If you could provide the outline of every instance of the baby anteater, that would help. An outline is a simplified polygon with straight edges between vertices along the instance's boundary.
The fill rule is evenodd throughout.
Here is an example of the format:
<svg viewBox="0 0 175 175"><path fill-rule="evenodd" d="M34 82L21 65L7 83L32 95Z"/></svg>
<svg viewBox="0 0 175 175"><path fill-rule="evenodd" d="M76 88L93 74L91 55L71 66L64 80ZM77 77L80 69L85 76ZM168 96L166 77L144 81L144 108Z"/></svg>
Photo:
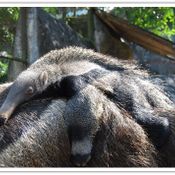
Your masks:
<svg viewBox="0 0 175 175"><path fill-rule="evenodd" d="M26 70L20 74L14 82L9 92L5 101L0 109L1 123L2 124L8 120L15 109L18 105L32 98L33 96L38 94L45 90L49 85L59 80L63 75L67 75L71 74L74 75L78 75L87 72L92 69L99 68L100 66L104 67L109 70L122 71L126 70L133 73L140 72L133 69L137 66L132 65L124 64L118 60L108 56L102 55L104 54L97 53L89 49L85 49L78 47L69 47L64 49L56 50L52 51L45 55L35 62Z"/></svg>

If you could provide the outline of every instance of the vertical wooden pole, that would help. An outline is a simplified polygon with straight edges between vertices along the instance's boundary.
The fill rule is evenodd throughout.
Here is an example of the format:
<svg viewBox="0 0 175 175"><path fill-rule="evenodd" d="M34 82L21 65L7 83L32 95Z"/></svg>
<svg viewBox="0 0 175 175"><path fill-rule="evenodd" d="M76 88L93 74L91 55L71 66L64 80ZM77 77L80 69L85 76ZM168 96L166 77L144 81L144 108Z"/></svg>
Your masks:
<svg viewBox="0 0 175 175"><path fill-rule="evenodd" d="M26 33L26 29L27 25L26 24L26 20L27 8L20 8L20 15L18 23L16 29L16 34L14 42L13 56L20 59L26 60L27 58L27 41L26 43L27 38ZM25 69L26 69L26 65L20 62L15 61L11 61L9 65L8 74L8 79L9 81L13 81L19 74L21 72Z"/></svg>
<svg viewBox="0 0 175 175"><path fill-rule="evenodd" d="M37 12L37 8L35 7L31 7L33 8L28 8L27 11L27 61L29 65L36 61L39 57L39 49L38 42L39 44L38 37L38 23Z"/></svg>
<svg viewBox="0 0 175 175"><path fill-rule="evenodd" d="M88 14L88 37L93 43L94 41L94 19L93 10L90 8L89 7Z"/></svg>

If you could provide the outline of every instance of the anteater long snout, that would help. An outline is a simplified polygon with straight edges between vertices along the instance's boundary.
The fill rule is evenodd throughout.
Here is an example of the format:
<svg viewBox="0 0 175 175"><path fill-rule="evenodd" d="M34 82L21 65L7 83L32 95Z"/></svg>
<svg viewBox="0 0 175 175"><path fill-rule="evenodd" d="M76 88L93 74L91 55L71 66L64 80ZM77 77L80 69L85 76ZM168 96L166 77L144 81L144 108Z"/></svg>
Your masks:
<svg viewBox="0 0 175 175"><path fill-rule="evenodd" d="M7 97L2 105L0 109L0 125L4 124L10 117L14 111L16 107L20 104L22 100L21 96L14 93L10 91L7 96ZM13 89L12 90L13 92Z"/></svg>
<svg viewBox="0 0 175 175"><path fill-rule="evenodd" d="M10 117L15 109L17 105L15 102L13 102L5 101L1 107L0 110L0 125L4 124Z"/></svg>

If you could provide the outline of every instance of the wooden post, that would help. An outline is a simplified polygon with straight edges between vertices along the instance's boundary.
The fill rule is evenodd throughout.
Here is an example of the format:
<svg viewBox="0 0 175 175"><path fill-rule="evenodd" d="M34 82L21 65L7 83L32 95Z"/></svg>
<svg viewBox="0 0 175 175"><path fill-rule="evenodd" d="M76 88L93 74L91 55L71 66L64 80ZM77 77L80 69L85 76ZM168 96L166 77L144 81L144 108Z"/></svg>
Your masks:
<svg viewBox="0 0 175 175"><path fill-rule="evenodd" d="M37 8L31 7L33 8L20 8L20 16L16 29L16 34L14 44L14 48L13 57L18 58L23 60L19 62L14 60L10 62L8 73L8 80L13 81L23 70L27 68L27 66L31 64L39 58L39 52L38 37L38 33L37 14ZM28 63L29 64L24 64L24 62Z"/></svg>
<svg viewBox="0 0 175 175"><path fill-rule="evenodd" d="M93 12L92 8L89 8L88 13L88 37L93 43L94 41L94 19Z"/></svg>
<svg viewBox="0 0 175 175"><path fill-rule="evenodd" d="M39 57L39 50L38 41L39 43L38 38L38 23L37 12L37 8L35 7L31 7L33 8L28 8L27 11L27 61L29 65L36 61Z"/></svg>
<svg viewBox="0 0 175 175"><path fill-rule="evenodd" d="M27 48L26 43L27 45L26 38L26 30L27 24L26 26L26 21L27 15L26 17L27 9L28 8L20 8L20 15L18 23L16 29L16 34L14 43L14 47L13 56L17 58L22 59L24 61L26 61L27 57ZM9 65L8 74L8 79L9 81L13 81L19 74L21 72L25 69L26 69L26 65L24 63L15 61L11 61Z"/></svg>

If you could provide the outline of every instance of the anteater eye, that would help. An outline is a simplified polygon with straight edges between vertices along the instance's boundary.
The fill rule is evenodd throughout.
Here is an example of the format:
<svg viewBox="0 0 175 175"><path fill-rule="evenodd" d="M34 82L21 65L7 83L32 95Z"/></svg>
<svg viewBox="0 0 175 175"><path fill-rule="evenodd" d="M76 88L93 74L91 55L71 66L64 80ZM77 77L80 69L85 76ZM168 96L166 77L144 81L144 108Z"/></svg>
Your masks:
<svg viewBox="0 0 175 175"><path fill-rule="evenodd" d="M28 95L32 95L34 92L34 90L32 86L31 86L27 89L26 94Z"/></svg>

